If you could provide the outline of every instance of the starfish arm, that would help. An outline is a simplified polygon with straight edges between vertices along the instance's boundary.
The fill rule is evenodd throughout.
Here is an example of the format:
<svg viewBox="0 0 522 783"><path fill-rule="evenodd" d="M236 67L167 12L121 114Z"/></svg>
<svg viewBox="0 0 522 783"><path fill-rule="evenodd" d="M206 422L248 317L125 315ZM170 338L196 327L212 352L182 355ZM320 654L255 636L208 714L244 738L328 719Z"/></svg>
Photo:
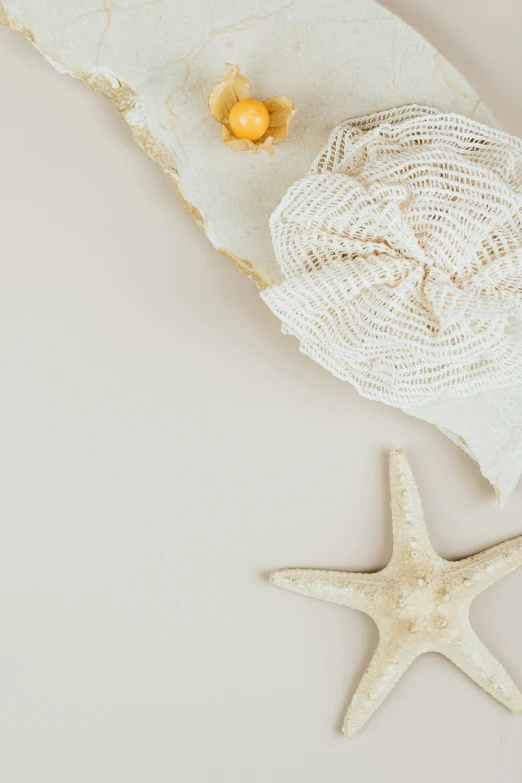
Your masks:
<svg viewBox="0 0 522 783"><path fill-rule="evenodd" d="M479 639L469 624L466 630L457 638L440 647L438 651L450 660L486 692L514 713L522 715L522 695L509 675L499 662Z"/></svg>
<svg viewBox="0 0 522 783"><path fill-rule="evenodd" d="M451 586L457 590L465 590L471 600L483 591L522 565L522 535L499 544L475 555L455 563L451 573Z"/></svg>
<svg viewBox="0 0 522 783"><path fill-rule="evenodd" d="M376 599L385 588L383 580L376 574L364 574L336 571L311 569L289 568L275 572L270 575L270 583L306 596L320 599L360 610L372 615L372 606L376 603Z"/></svg>
<svg viewBox="0 0 522 783"><path fill-rule="evenodd" d="M402 450L396 450L390 454L389 472L393 529L393 551L390 566L401 564L414 569L418 566L423 567L440 564L442 560L434 550L431 544L424 518L420 496L407 458Z"/></svg>
<svg viewBox="0 0 522 783"><path fill-rule="evenodd" d="M343 725L343 733L350 738L356 735L382 703L410 665L420 653L419 649L412 645L405 646L404 640L398 640L391 636L381 636L377 647L368 667L361 679L347 711Z"/></svg>

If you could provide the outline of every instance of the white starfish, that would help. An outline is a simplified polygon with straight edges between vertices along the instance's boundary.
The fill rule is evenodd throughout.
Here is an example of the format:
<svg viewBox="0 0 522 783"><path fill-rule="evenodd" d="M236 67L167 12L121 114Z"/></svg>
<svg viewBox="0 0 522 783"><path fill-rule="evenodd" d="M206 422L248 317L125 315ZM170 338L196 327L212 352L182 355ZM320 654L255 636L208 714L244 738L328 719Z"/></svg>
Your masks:
<svg viewBox="0 0 522 783"><path fill-rule="evenodd" d="M471 602L479 593L522 564L522 536L504 542L466 559L454 562L443 559L432 548L425 523L419 495L408 460L402 451L398 450L390 454L390 480L393 529L393 553L389 564L379 572L371 574L292 568L271 573L271 583L302 594L361 610L374 620L379 630L378 646L349 706L343 725L344 735L354 737L377 709L412 662L422 653L434 651L446 656L482 688L514 713L522 713L522 695L504 669L477 637L470 624L469 609Z"/></svg>

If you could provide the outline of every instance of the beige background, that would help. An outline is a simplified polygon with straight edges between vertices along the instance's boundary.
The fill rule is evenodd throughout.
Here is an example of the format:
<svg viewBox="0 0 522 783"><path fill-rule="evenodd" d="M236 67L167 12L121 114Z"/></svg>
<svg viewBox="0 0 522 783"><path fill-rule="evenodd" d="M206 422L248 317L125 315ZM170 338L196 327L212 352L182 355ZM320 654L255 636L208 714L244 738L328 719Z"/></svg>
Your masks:
<svg viewBox="0 0 522 783"><path fill-rule="evenodd" d="M308 565L366 570L384 566L391 549L385 453L403 445L414 464L435 546L444 557L458 558L522 531L522 484L503 513L475 465L432 427L366 400L302 356L261 302L254 287L208 245L158 169L133 143L124 121L103 99L53 70L20 35L0 29L0 184L2 281L0 288L0 448L2 536L0 550L0 779L9 783L171 783L314 783L328 780L461 781L514 783L522 778L522 721L504 710L443 658L432 655L419 659L357 740L345 740L338 729L347 701L375 646L377 633L367 616L279 591L266 583L266 571L283 565ZM390 0L385 4L417 27L468 77L506 129L522 135L520 0ZM522 687L522 569L478 598L471 616L477 631Z"/></svg>

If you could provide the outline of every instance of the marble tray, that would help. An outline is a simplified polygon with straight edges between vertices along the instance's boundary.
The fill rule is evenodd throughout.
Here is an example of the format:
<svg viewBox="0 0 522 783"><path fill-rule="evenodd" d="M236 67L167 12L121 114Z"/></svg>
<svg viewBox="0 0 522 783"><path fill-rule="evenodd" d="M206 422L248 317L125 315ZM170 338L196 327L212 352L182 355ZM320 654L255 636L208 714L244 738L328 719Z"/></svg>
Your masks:
<svg viewBox="0 0 522 783"><path fill-rule="evenodd" d="M219 0L0 0L0 23L24 34L56 69L77 78L110 100L128 121L135 141L159 164L215 248L229 258L262 289L281 278L272 249L267 219L291 183L304 173L325 142L331 129L341 120L406 103L428 104L494 124L493 118L476 93L442 55L401 20L371 0L268 0L262 4L249 0L238 3ZM427 407L407 412L432 422L475 458L503 501L508 496L522 469L519 443L522 420L519 389L474 399L473 415L463 415L462 404ZM222 76L226 62L237 63L250 79L254 96L263 99L274 95L287 94L298 107L287 142L275 148L275 155L233 152L221 142L218 124L210 116L207 103L210 90Z"/></svg>

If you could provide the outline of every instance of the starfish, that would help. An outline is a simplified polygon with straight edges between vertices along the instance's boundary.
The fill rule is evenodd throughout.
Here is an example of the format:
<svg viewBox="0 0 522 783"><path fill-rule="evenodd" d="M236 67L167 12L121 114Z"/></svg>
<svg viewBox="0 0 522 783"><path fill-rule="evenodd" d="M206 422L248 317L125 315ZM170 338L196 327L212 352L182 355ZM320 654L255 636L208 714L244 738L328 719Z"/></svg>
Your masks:
<svg viewBox="0 0 522 783"><path fill-rule="evenodd" d="M390 454L390 481L393 530L393 552L389 564L377 574L294 568L280 570L269 575L272 583L298 593L363 611L373 619L379 630L378 645L350 703L343 725L343 733L350 738L358 733L381 704L412 662L422 653L433 651L444 655L488 693L513 712L522 714L522 695L504 669L474 633L469 620L469 606L477 595L522 564L522 535L460 561L447 561L437 554L430 543L418 491L407 458L400 449Z"/></svg>

